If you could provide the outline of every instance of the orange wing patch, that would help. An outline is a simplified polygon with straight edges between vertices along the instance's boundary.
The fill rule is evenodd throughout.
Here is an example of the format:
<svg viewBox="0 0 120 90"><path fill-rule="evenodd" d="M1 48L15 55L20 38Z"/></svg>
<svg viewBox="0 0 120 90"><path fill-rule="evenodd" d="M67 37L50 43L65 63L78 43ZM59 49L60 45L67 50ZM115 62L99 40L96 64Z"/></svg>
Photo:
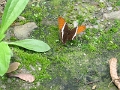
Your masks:
<svg viewBox="0 0 120 90"><path fill-rule="evenodd" d="M81 33L82 32L86 29L86 26L84 25L82 25L78 27L77 34Z"/></svg>
<svg viewBox="0 0 120 90"><path fill-rule="evenodd" d="M59 17L58 20L58 25L60 30L62 30L63 27L65 23L65 20L61 17Z"/></svg>

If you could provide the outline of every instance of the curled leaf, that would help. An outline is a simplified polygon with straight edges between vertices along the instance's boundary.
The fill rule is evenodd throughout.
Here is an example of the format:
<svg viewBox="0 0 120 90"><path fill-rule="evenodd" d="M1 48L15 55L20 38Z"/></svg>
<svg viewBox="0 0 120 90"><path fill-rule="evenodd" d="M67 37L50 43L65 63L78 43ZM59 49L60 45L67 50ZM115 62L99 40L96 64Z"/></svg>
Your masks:
<svg viewBox="0 0 120 90"><path fill-rule="evenodd" d="M112 81L118 88L120 90L120 79L118 75L117 74L117 59L115 58L111 58L109 61L110 70L110 74L112 79Z"/></svg>
<svg viewBox="0 0 120 90"><path fill-rule="evenodd" d="M17 77L21 79L29 82L33 82L35 79L35 78L32 74L28 74L22 73L20 74L12 75L13 77Z"/></svg>
<svg viewBox="0 0 120 90"><path fill-rule="evenodd" d="M9 67L7 72L5 73L9 73L14 71L17 70L20 64L19 62L15 62L11 63Z"/></svg>

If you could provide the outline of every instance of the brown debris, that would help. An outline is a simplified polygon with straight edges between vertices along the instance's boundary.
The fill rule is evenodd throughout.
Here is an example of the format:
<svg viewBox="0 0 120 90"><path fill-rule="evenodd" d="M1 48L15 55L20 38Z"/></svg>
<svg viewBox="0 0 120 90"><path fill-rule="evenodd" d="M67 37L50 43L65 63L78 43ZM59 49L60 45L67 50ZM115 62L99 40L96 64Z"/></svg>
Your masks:
<svg viewBox="0 0 120 90"><path fill-rule="evenodd" d="M18 69L18 68L20 64L19 62L15 62L11 63L9 67L7 72L5 73L10 73Z"/></svg>
<svg viewBox="0 0 120 90"><path fill-rule="evenodd" d="M110 74L112 79L112 81L118 88L120 90L120 79L117 74L117 59L115 58L111 58L109 61L110 70Z"/></svg>
<svg viewBox="0 0 120 90"><path fill-rule="evenodd" d="M92 90L95 90L96 89L96 85L95 84L92 88Z"/></svg>
<svg viewBox="0 0 120 90"><path fill-rule="evenodd" d="M13 75L15 74L10 74L10 77L17 77L21 79L29 82L33 82L35 79L35 77L31 74L23 73L19 73L21 74L17 74Z"/></svg>

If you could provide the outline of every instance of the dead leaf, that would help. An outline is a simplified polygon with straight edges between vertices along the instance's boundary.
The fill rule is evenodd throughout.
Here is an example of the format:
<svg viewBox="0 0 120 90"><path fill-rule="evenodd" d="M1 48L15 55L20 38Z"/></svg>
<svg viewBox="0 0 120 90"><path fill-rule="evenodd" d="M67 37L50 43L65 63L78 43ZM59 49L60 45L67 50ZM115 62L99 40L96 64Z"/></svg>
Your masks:
<svg viewBox="0 0 120 90"><path fill-rule="evenodd" d="M120 90L120 79L118 75L117 74L117 59L115 58L111 58L109 61L110 73L112 80L112 81L118 88Z"/></svg>
<svg viewBox="0 0 120 90"><path fill-rule="evenodd" d="M17 77L21 79L29 82L33 82L35 79L35 77L31 74L19 73L21 74L12 75L13 77Z"/></svg>
<svg viewBox="0 0 120 90"><path fill-rule="evenodd" d="M18 69L18 68L20 64L19 62L15 62L11 63L9 67L7 72L5 73L10 73Z"/></svg>

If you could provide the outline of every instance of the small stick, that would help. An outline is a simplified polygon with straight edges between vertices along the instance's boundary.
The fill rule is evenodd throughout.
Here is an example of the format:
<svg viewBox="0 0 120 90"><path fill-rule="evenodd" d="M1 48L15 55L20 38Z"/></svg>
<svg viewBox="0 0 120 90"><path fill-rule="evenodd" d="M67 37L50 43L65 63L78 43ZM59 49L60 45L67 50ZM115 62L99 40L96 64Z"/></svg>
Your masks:
<svg viewBox="0 0 120 90"><path fill-rule="evenodd" d="M92 82L88 82L87 85L99 82L100 81L94 81Z"/></svg>
<svg viewBox="0 0 120 90"><path fill-rule="evenodd" d="M117 74L117 59L115 58L111 58L109 61L110 70L110 74L112 79L112 83L113 81L114 83L118 88L120 90L120 79Z"/></svg>

